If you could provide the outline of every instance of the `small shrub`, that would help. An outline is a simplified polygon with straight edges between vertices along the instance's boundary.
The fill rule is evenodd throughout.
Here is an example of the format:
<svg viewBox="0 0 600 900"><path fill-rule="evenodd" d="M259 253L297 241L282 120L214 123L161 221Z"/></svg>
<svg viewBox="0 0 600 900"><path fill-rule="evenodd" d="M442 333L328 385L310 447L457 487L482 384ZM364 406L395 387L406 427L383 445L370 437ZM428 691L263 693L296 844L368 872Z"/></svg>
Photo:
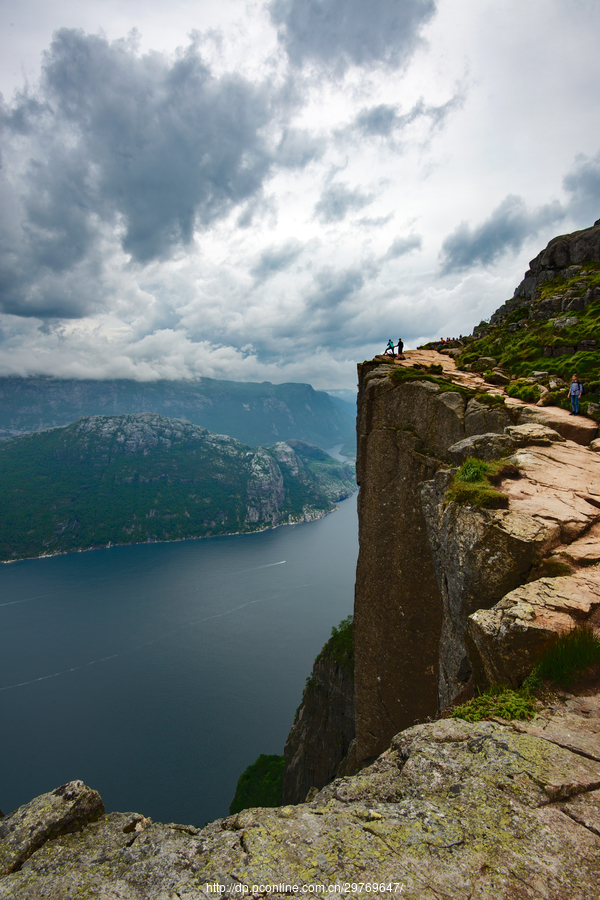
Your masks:
<svg viewBox="0 0 600 900"><path fill-rule="evenodd" d="M581 674L591 665L600 663L600 638L592 628L584 625L576 628L560 636L556 642L546 652L534 669L532 675L538 679L545 679L565 688L569 687L576 677Z"/></svg>
<svg viewBox="0 0 600 900"><path fill-rule="evenodd" d="M518 382L507 385L506 391L509 396L530 403L537 402L540 398L540 393L539 388L532 384L525 384Z"/></svg>
<svg viewBox="0 0 600 900"><path fill-rule="evenodd" d="M461 466L455 477L455 482L461 482L472 483L484 481L488 471L488 465L485 461L475 458L468 458Z"/></svg>
<svg viewBox="0 0 600 900"><path fill-rule="evenodd" d="M464 704L453 709L449 716L456 718L461 718L469 722L476 722L493 716L509 720L526 720L532 718L536 711L535 699L527 688L514 690L506 686L492 686L483 693Z"/></svg>

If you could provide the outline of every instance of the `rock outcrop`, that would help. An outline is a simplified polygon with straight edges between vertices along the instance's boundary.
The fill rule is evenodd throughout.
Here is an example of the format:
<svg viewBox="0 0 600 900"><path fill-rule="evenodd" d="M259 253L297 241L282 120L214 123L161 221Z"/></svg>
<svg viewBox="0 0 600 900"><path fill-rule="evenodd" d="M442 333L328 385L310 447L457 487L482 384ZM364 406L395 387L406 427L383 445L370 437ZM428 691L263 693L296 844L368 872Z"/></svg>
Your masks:
<svg viewBox="0 0 600 900"><path fill-rule="evenodd" d="M479 610L489 610L528 581L548 574L543 561L566 556L572 543L600 521L600 467L587 446L596 435L596 423L583 419L574 422L564 410L533 408L518 401L498 403L481 391L492 391L476 373L455 373L453 361L445 356L443 380L420 379L418 370L395 376L416 361L410 354L404 363L368 363L359 367L358 459L360 548L355 596L355 681L356 757L359 764L381 753L397 731L433 716L456 696L475 671L483 686L489 678L478 654L470 661L466 635L468 619ZM493 510L447 502L446 493L458 465L469 455L487 459L511 452L522 478L501 483L509 508ZM571 563L586 564L598 549L595 543L573 550ZM430 352L430 362L443 358Z"/></svg>
<svg viewBox="0 0 600 900"><path fill-rule="evenodd" d="M283 897L296 893L325 893L347 883L349 893L377 893L417 900L451 897L455 900L549 900L588 900L596 895L600 874L600 706L598 695L556 697L552 707L528 723L483 722L472 724L452 719L411 727L395 737L388 751L357 776L336 779L308 803L272 809L249 809L199 830L191 826L157 824L139 814L110 813L91 822L85 813L76 824L70 819L67 831L22 854L20 868L0 878L0 900L198 900L224 894ZM35 801L2 820L0 835L10 832L16 819L24 830L39 827L40 801ZM90 790L75 782L74 791Z"/></svg>
<svg viewBox="0 0 600 900"><path fill-rule="evenodd" d="M534 300L537 289L545 283L552 280L560 273L573 267L573 272L568 277L578 274L578 267L587 261L600 262L600 220L597 220L592 227L568 234L555 237L548 244L530 263L530 268L525 274L524 278L515 291L514 298Z"/></svg>

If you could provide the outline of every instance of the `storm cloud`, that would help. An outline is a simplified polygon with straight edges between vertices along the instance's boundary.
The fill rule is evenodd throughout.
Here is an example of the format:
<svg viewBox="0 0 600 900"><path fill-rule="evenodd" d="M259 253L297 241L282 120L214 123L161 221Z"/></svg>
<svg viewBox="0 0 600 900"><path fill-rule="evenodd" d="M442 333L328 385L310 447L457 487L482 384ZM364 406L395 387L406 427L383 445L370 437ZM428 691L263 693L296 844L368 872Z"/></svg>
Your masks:
<svg viewBox="0 0 600 900"><path fill-rule="evenodd" d="M250 271L258 283L263 283L268 278L277 273L285 270L294 263L301 253L303 249L303 245L298 241L294 240L290 240L279 246L271 246L263 250L256 264L252 267Z"/></svg>
<svg viewBox="0 0 600 900"><path fill-rule="evenodd" d="M551 203L530 211L522 197L509 194L491 214L489 218L473 229L464 221L443 241L441 253L443 273L463 271L479 265L488 266L492 265L508 252L517 253L528 238L537 234L544 227L559 221L565 217L565 211L558 201Z"/></svg>
<svg viewBox="0 0 600 900"><path fill-rule="evenodd" d="M343 71L350 65L366 66L383 64L391 68L400 68L406 64L421 41L421 29L434 15L436 8L434 0L324 0L273 0L269 7L273 22L277 25L279 38L294 65L301 65L306 61L314 61Z"/></svg>
<svg viewBox="0 0 600 900"><path fill-rule="evenodd" d="M588 220L590 225L600 217L600 151L595 156L590 157L580 154L576 157L574 168L563 178L563 187L570 195L570 206L573 213L584 220Z"/></svg>
<svg viewBox="0 0 600 900"><path fill-rule="evenodd" d="M4 254L2 281L8 287L3 299L5 311L51 314L52 305L40 283L48 274L69 271L84 261L93 244L99 242L103 223L118 228L122 250L137 264L170 257L175 250L191 245L194 232L204 230L259 193L273 161L261 130L269 121L271 96L267 88L250 83L238 75L213 76L193 43L172 63L160 54L137 55L134 40L110 42L101 36L65 29L58 31L45 57L39 97L21 96L2 118L7 141L13 138L14 152L5 154L5 164L17 170L19 139L26 134L30 157L13 184L9 205L15 215L23 214L22 229L8 229L21 235ZM299 165L312 156L305 146ZM34 280L37 285L37 300L31 292Z"/></svg>
<svg viewBox="0 0 600 900"><path fill-rule="evenodd" d="M365 193L358 189L352 189L342 183L331 183L325 189L315 207L315 215L322 223L331 223L343 221L349 213L362 209L370 204L374 199L373 195Z"/></svg>
<svg viewBox="0 0 600 900"><path fill-rule="evenodd" d="M459 92L445 103L437 106L426 104L421 98L407 113L401 114L398 106L380 104L360 111L353 124L354 129L363 136L390 138L417 120L422 119L428 119L432 127L441 124L452 110L457 108L462 102L462 94Z"/></svg>
<svg viewBox="0 0 600 900"><path fill-rule="evenodd" d="M399 237L394 240L388 249L383 259L386 260L395 259L405 255L415 250L420 250L422 247L422 239L420 235L412 234L405 237Z"/></svg>

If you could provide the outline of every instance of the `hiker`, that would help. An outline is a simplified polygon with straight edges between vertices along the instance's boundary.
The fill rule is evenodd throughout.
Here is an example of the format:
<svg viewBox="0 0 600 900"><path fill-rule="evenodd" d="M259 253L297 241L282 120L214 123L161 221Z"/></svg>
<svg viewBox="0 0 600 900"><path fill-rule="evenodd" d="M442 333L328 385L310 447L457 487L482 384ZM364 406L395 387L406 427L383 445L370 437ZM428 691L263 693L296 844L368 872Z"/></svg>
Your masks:
<svg viewBox="0 0 600 900"><path fill-rule="evenodd" d="M569 387L568 395L570 398L572 409L571 415L579 415L579 401L583 391L583 385L579 380L577 374L573 374L571 383Z"/></svg>
<svg viewBox="0 0 600 900"><path fill-rule="evenodd" d="M395 346L392 339L390 338L387 345L385 352L384 350L384 355L390 355L394 358L395 357L394 348Z"/></svg>
<svg viewBox="0 0 600 900"><path fill-rule="evenodd" d="M397 357L400 359L404 359L403 350L404 345L402 339L400 338L398 339L397 350Z"/></svg>

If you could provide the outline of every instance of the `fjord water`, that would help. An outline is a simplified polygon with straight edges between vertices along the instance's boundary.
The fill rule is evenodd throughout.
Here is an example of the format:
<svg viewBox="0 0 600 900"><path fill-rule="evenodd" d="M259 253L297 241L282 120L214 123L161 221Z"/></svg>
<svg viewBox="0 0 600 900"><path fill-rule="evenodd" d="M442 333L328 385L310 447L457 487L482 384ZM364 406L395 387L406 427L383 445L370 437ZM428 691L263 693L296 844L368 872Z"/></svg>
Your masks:
<svg viewBox="0 0 600 900"><path fill-rule="evenodd" d="M100 792L108 810L137 811L158 821L200 824L227 814L240 773L262 753L281 753L314 658L338 622L352 611L357 545L356 496L339 504L337 511L317 521L254 534L173 543L133 545L26 561L0 567L0 720L2 724L2 778L0 782L0 808L6 813L38 795L77 777Z"/></svg>

